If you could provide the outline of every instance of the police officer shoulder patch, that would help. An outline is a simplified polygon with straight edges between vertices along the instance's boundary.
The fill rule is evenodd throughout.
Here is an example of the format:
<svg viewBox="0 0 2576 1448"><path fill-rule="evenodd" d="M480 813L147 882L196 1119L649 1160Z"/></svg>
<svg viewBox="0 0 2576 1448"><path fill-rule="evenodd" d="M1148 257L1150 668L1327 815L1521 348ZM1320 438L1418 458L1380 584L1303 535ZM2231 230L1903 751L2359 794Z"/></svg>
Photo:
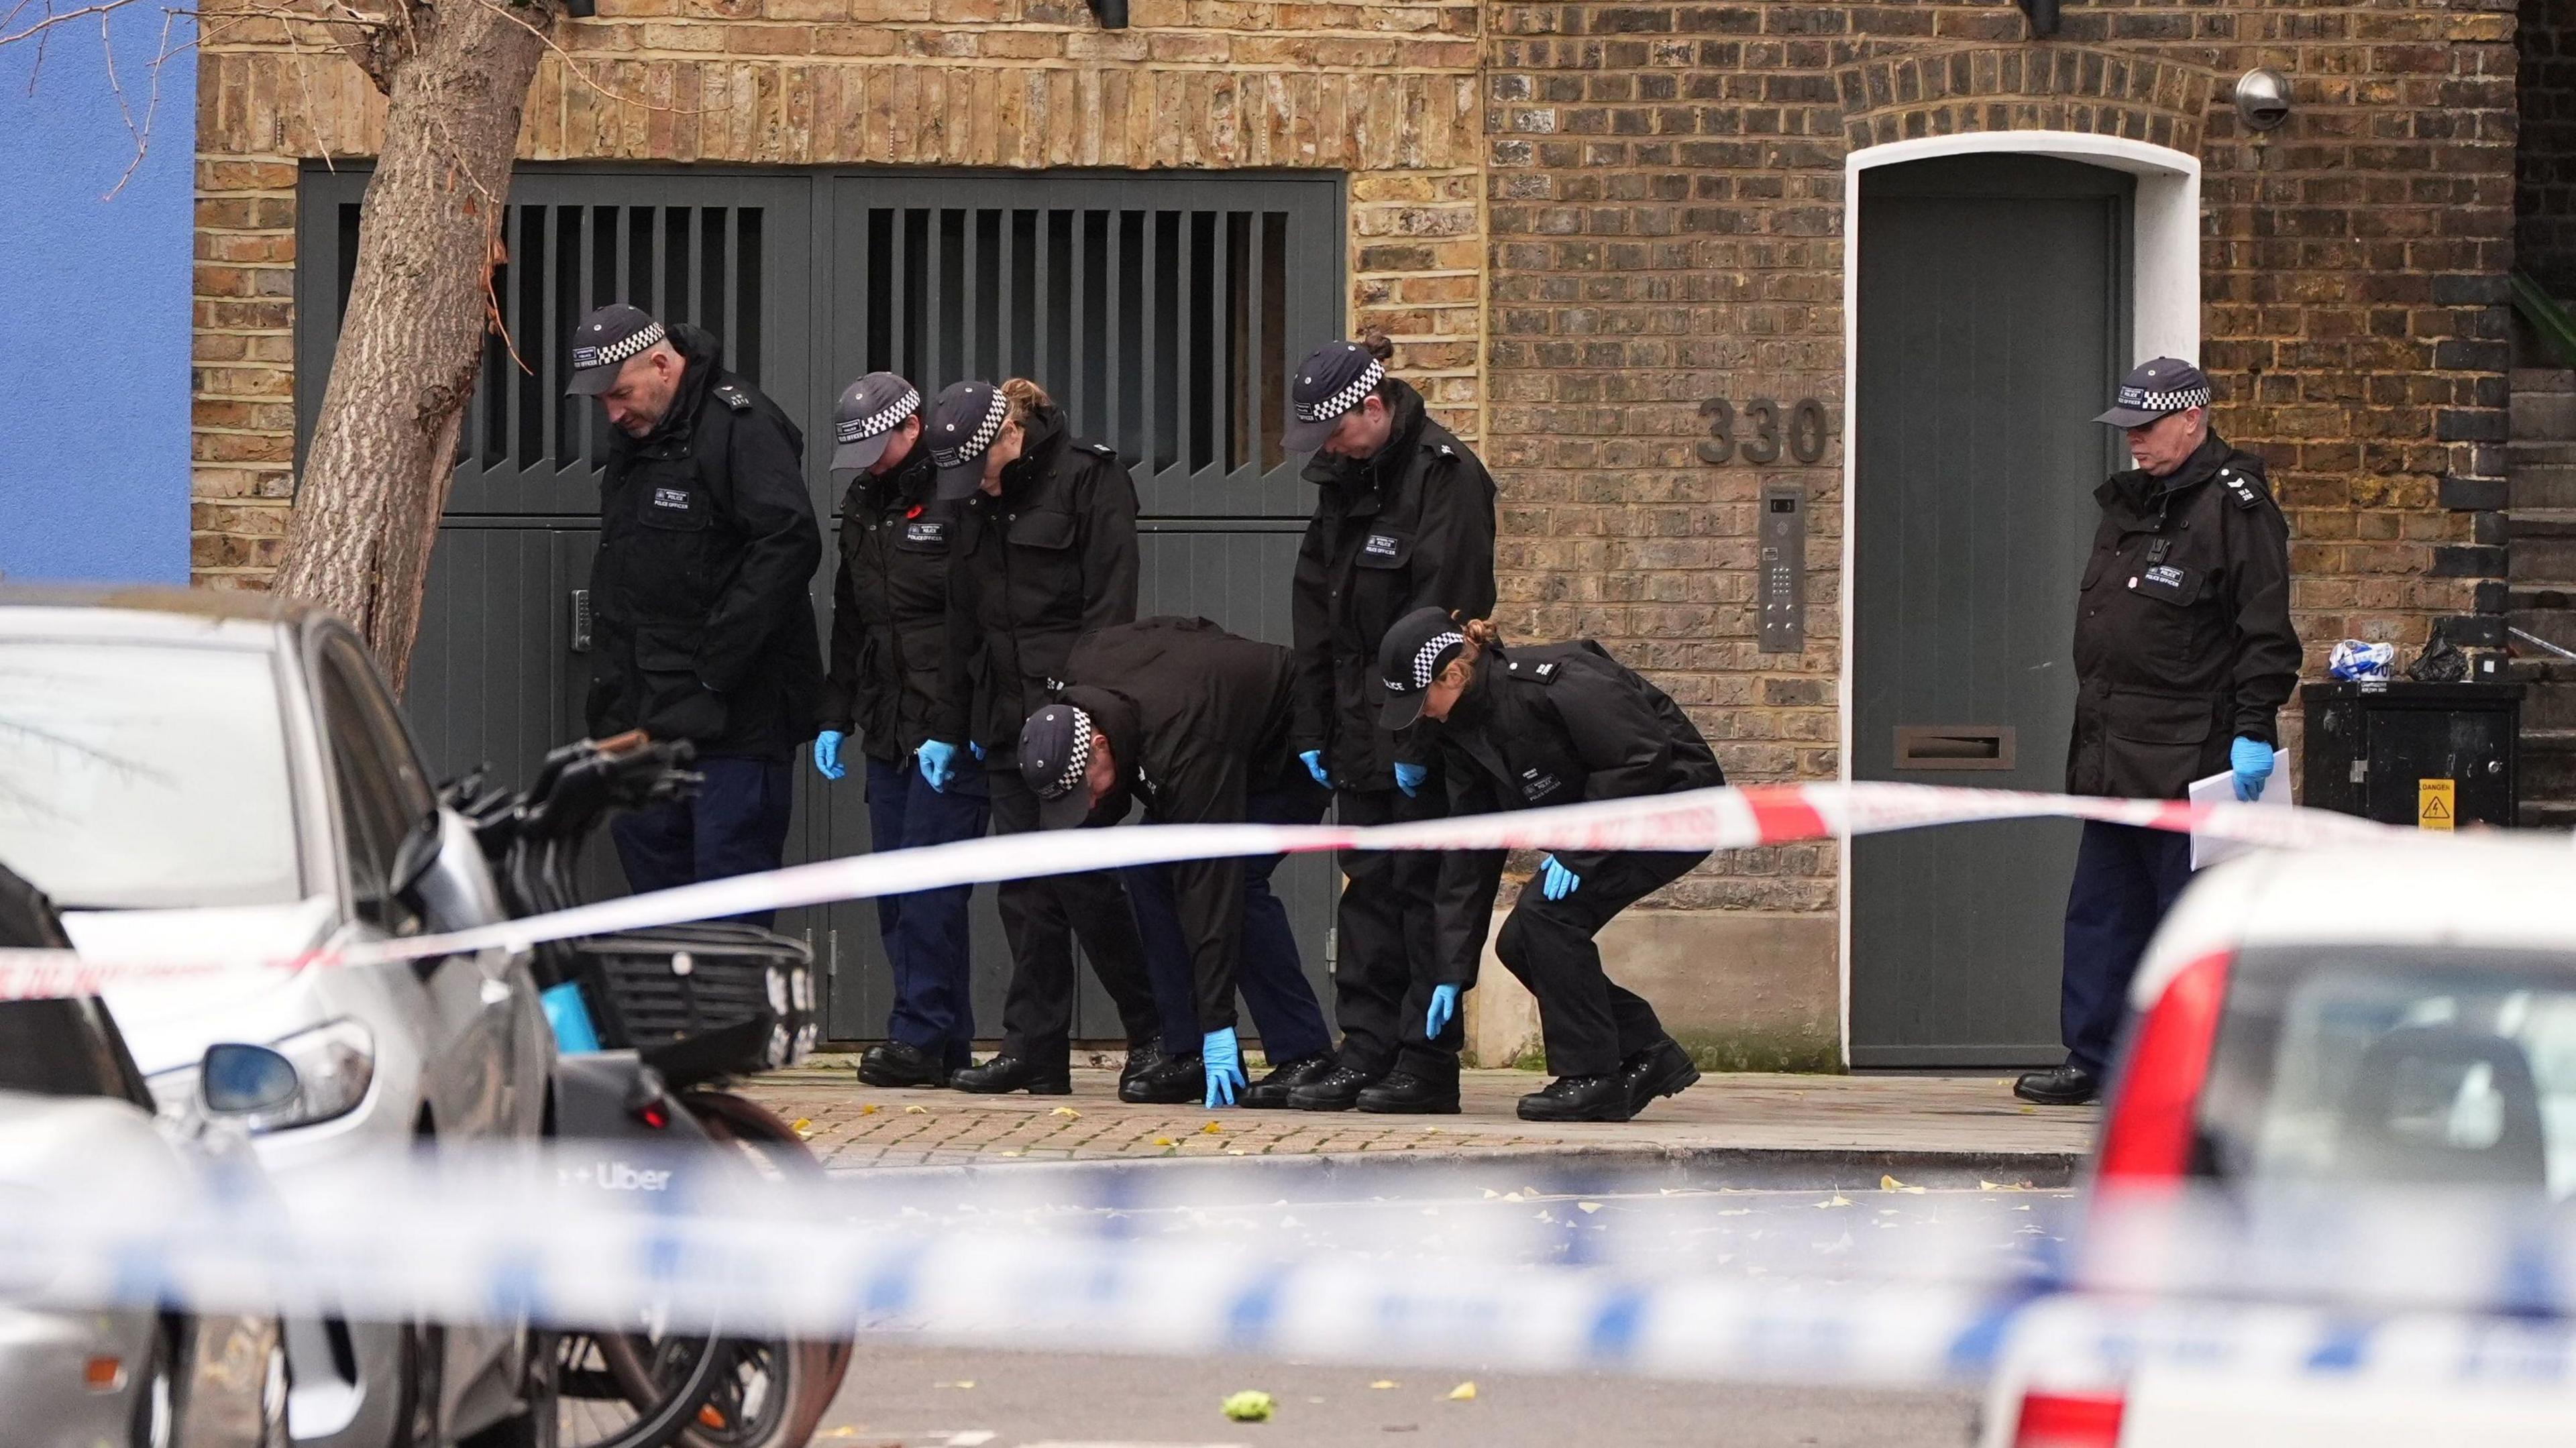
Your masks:
<svg viewBox="0 0 2576 1448"><path fill-rule="evenodd" d="M2218 479L2226 488L2239 508L2249 510L2257 509L2261 504L2262 496L2253 483L2243 475L2231 469L2221 469L2217 475Z"/></svg>
<svg viewBox="0 0 2576 1448"><path fill-rule="evenodd" d="M1109 444L1097 442L1093 442L1086 445L1090 450L1104 457L1115 459L1117 455L1115 448Z"/></svg>
<svg viewBox="0 0 2576 1448"><path fill-rule="evenodd" d="M753 402L750 396L744 389L733 383L720 383L711 390L731 410L739 413L751 410Z"/></svg>
<svg viewBox="0 0 2576 1448"><path fill-rule="evenodd" d="M1560 671L1560 663L1554 660L1534 661L1523 659L1509 659L1504 669L1509 675L1543 684L1551 684Z"/></svg>

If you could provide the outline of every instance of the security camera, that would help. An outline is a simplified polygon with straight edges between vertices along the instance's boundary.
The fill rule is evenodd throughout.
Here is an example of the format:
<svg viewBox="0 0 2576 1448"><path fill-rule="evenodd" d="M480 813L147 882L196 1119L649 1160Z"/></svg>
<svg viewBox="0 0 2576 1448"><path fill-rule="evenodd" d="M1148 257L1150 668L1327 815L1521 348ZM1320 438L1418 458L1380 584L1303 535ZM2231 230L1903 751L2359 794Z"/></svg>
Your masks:
<svg viewBox="0 0 2576 1448"><path fill-rule="evenodd" d="M2239 78L2234 87L2234 105L2241 118L2250 129L2260 132L2273 130L2285 122L2291 110L2288 82L2281 74L2268 68L2258 68L2249 71Z"/></svg>

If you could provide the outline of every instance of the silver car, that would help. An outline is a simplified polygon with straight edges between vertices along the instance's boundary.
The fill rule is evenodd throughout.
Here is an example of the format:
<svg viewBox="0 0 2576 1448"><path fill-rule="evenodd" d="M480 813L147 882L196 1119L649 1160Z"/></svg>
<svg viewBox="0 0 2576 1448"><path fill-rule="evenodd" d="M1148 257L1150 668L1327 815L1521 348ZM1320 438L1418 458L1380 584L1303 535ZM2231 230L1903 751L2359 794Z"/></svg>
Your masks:
<svg viewBox="0 0 2576 1448"><path fill-rule="evenodd" d="M362 641L328 613L259 596L196 592L0 594L0 853L55 901L75 947L98 956L244 954L266 957L494 922L505 913L464 821L439 807L414 742ZM412 964L328 968L114 992L108 1001L165 1115L197 1110L199 1058L216 1042L264 1044L294 1065L296 1098L256 1119L253 1142L279 1192L293 1201L299 1176L402 1155L434 1142L534 1139L544 1127L553 1044L524 956L497 950ZM548 1374L531 1360L526 1324L369 1324L331 1318L290 1326L291 1429L297 1442L340 1448L427 1448L495 1428L504 1438L528 1428Z"/></svg>
<svg viewBox="0 0 2576 1448"><path fill-rule="evenodd" d="M265 1448L285 1441L287 1371L282 1331L274 1317L184 1314L131 1306L72 1308L0 1295L0 1402L7 1405L9 1441L49 1448L235 1443ZM162 1184L172 1196L191 1194L193 1173L224 1170L236 1185L259 1171L241 1134L227 1126L181 1130L155 1124L152 1101L107 1011L95 1000L0 1001L0 1190L22 1203L56 1204L51 1188L83 1178Z"/></svg>

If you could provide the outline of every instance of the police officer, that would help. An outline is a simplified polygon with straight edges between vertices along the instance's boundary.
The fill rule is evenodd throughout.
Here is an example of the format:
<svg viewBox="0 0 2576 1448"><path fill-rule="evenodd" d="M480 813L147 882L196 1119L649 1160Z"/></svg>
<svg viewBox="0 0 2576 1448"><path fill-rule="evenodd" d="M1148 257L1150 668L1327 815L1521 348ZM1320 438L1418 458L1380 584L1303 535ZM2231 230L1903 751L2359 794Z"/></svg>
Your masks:
<svg viewBox="0 0 2576 1448"><path fill-rule="evenodd" d="M1385 370L1391 346L1374 336L1367 343L1331 342L1303 362L1292 386L1285 450L1315 453L1304 474L1319 494L1294 570L1292 619L1300 676L1291 743L1316 781L1334 787L1340 822L1361 826L1438 816L1442 790L1429 776L1437 758L1424 738L1399 742L1378 725L1375 660L1388 627L1422 606L1481 617L1494 607L1495 487L1477 456L1429 416L1420 393ZM1333 1073L1293 1090L1289 1103L1301 1109L1456 1112L1460 1026L1425 1036L1420 1028L1434 979L1430 897L1441 866L1431 853L1349 852L1342 857L1347 882L1338 906L1337 1011L1344 1037Z"/></svg>
<svg viewBox="0 0 2576 1448"><path fill-rule="evenodd" d="M1059 701L1032 714L1022 731L1018 755L1022 779L1039 799L1042 828L1116 824L1133 798L1144 802L1147 823L1315 824L1330 798L1286 747L1294 664L1289 649L1229 635L1204 619L1158 617L1088 635L1073 649ZM1284 907L1268 886L1283 856L1257 858L1200 859L1136 871L1127 876L1159 996L1175 994L1195 1001L1194 1020L1204 1036L1189 1051L1207 1106L1286 1106L1291 1089L1330 1071L1332 1037L1305 976ZM1235 1025L1239 985L1274 1067L1260 1082L1246 1083ZM1121 1089L1122 1100L1171 1099L1153 1091Z"/></svg>
<svg viewBox="0 0 2576 1448"><path fill-rule="evenodd" d="M934 498L935 470L923 434L919 391L893 372L874 372L850 384L836 408L833 472L849 479L843 506L822 728L814 743L814 767L828 781L846 776L843 745L855 733L861 741L873 849L891 851L980 838L988 825L988 805L980 766L959 759L945 790L934 790L914 765L915 752L928 740L945 662L949 559L960 504ZM880 933L895 985L886 1041L869 1048L857 1067L858 1080L878 1087L941 1085L969 1060L973 1036L968 915L971 885L877 898Z"/></svg>
<svg viewBox="0 0 2576 1448"><path fill-rule="evenodd" d="M1398 621L1385 639L1376 670L1387 728L1405 728L1418 716L1436 721L1451 815L1657 795L1722 785L1725 776L1691 720L1664 693L1588 640L1503 650L1489 621L1456 622L1437 609L1422 609ZM1607 978L1594 937L1615 915L1708 858L1705 850L1551 854L1544 858L1494 940L1497 956L1538 1001L1547 1064L1557 1079L1517 1103L1520 1118L1535 1121L1623 1121L1699 1079L1690 1057L1665 1032L1649 1003ZM1460 992L1473 985L1506 852L1444 852L1437 894L1439 970L1424 1029L1436 1033L1454 1014Z"/></svg>
<svg viewBox="0 0 2576 1448"><path fill-rule="evenodd" d="M1046 702L1081 633L1133 621L1138 578L1137 501L1130 475L1112 448L1074 438L1062 412L1035 382L1013 377L998 388L981 381L958 382L939 394L925 434L938 472L937 497L962 504L952 549L950 619L939 703L917 759L934 788L948 788L964 754L985 757L994 829L1006 835L1038 828L1038 800L1021 781L1017 752L1022 723ZM1075 934L1119 1013L1130 1044L1126 1078L1155 1064L1162 1032L1129 903L1114 874L1085 872L1005 882L996 893L1014 963L999 1055L950 1078L956 1089L979 1093L1067 1094Z"/></svg>
<svg viewBox="0 0 2576 1448"><path fill-rule="evenodd" d="M2073 645L2078 691L2067 777L2069 793L2152 799L2183 799L2193 781L2230 770L2237 799L2257 799L2273 766L2277 711L2293 691L2303 654L2288 613L2287 525L2267 489L2262 461L2223 442L2209 425L2210 381L2188 361L2157 357L2130 372L2100 422L2123 429L2136 467L2112 476L2094 492L2103 514L2082 577ZM2189 839L2182 834L2086 822L2066 914L2061 1016L2067 1063L2018 1078L2016 1095L2043 1104L2080 1104L2096 1098L2114 1045L2132 977L2150 935L2189 879Z"/></svg>
<svg viewBox="0 0 2576 1448"><path fill-rule="evenodd" d="M724 367L716 338L692 325L666 326L636 307L616 303L593 312L574 334L569 394L597 396L615 431L602 485L601 530L589 588L594 602L593 674L586 723L595 738L640 727L658 738L692 740L704 782L696 796L623 815L611 828L629 884L642 892L779 867L790 816L791 756L815 731L822 671L808 584L821 556L821 534L803 477L800 431L773 402Z"/></svg>

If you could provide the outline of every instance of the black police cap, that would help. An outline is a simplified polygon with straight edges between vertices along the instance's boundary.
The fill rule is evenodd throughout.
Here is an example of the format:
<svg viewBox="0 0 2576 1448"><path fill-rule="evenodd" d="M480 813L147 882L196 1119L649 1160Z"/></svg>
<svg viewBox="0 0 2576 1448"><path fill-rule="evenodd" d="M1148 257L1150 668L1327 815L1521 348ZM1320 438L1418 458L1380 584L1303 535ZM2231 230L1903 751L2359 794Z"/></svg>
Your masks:
<svg viewBox="0 0 2576 1448"><path fill-rule="evenodd" d="M1009 401L998 389L983 381L958 381L942 391L932 406L925 438L938 471L937 497L944 500L969 497L981 487L984 455L1002 431L1009 418Z"/></svg>
<svg viewBox="0 0 2576 1448"><path fill-rule="evenodd" d="M1041 830L1081 826L1093 811L1087 776L1093 750L1100 737L1096 724L1084 710L1060 702L1043 707L1028 717L1020 738L1018 758L1022 782L1039 800L1038 823Z"/></svg>
<svg viewBox="0 0 2576 1448"><path fill-rule="evenodd" d="M834 473L859 472L874 466L882 456L894 432L920 409L921 398L916 388L897 374L881 371L864 375L842 392L834 414L835 449L830 466Z"/></svg>
<svg viewBox="0 0 2576 1448"><path fill-rule="evenodd" d="M666 339L667 333L662 323L638 307L620 302L596 309L577 327L569 356L573 370L567 385L567 395L599 395L614 386L625 362Z"/></svg>
<svg viewBox="0 0 2576 1448"><path fill-rule="evenodd" d="M1424 607L1399 619L1382 640L1377 665L1383 696L1380 718L1382 728L1398 730L1411 726L1420 715L1429 687L1449 661L1459 656L1465 645L1464 631L1454 619L1438 608Z"/></svg>
<svg viewBox="0 0 2576 1448"><path fill-rule="evenodd" d="M2204 373L2190 362L2169 357L2159 357L2139 365L2128 373L2119 386L2115 405L2094 420L2120 428L2141 427L2169 414L2193 407L2206 407L2212 399L2212 386Z"/></svg>
<svg viewBox="0 0 2576 1448"><path fill-rule="evenodd" d="M1290 390L1290 419L1281 437L1284 451L1308 454L1318 449L1344 415L1363 404L1387 376L1383 365L1362 345L1348 341L1334 341L1316 350L1300 365Z"/></svg>

